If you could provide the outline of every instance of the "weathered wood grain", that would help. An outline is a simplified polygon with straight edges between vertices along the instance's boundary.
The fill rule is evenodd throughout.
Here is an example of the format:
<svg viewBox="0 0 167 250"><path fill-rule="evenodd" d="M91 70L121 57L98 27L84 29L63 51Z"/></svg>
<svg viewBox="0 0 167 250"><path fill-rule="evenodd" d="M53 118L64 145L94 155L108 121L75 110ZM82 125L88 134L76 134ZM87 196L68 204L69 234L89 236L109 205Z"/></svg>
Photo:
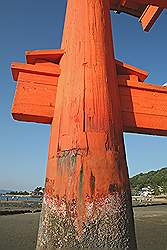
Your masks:
<svg viewBox="0 0 167 250"><path fill-rule="evenodd" d="M110 1L104 0L89 0L83 1L73 0L69 0L68 3L63 37L62 48L65 52L60 62L61 72L58 82L57 94L54 114L51 131L51 139L50 144L46 178L46 188L41 225L38 240L37 249L63 247L115 247L136 249L129 189L129 185L123 140L123 127L121 118L119 93L113 48L112 39L110 15ZM63 226L63 235L58 233ZM63 216L58 213L61 209ZM67 237L67 243L63 240ZM107 221L113 221L109 224ZM103 220L99 219L103 216Z"/></svg>

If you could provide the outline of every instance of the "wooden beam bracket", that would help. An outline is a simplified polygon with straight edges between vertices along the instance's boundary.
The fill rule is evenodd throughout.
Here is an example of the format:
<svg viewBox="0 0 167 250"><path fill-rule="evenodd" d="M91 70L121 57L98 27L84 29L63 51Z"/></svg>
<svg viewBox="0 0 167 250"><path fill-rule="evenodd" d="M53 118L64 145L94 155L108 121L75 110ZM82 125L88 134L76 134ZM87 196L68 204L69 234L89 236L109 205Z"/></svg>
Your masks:
<svg viewBox="0 0 167 250"><path fill-rule="evenodd" d="M119 13L123 12L139 18L139 22L140 22L142 26L144 31L148 32L154 24L163 10L163 9L167 8L167 1L165 0L111 0L110 3L111 9Z"/></svg>
<svg viewBox="0 0 167 250"><path fill-rule="evenodd" d="M61 74L59 63L64 53L64 50L47 50L43 51L30 51L26 52L26 56L27 64L19 63L12 63L11 67L13 78L17 83L16 92L12 108L12 115L15 120L30 122L35 122L49 124L52 122L54 112L54 108L56 97L58 78Z"/></svg>

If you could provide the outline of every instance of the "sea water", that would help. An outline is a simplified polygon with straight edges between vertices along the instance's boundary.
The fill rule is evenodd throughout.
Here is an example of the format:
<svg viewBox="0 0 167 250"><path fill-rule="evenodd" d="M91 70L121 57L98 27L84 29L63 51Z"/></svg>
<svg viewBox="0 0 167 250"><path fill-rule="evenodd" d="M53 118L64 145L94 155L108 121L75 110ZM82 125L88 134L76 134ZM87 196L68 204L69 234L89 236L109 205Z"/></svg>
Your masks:
<svg viewBox="0 0 167 250"><path fill-rule="evenodd" d="M24 196L9 195L0 195L0 201L22 201L29 200L33 201L31 200L36 201L41 201L42 199L42 197L38 197Z"/></svg>

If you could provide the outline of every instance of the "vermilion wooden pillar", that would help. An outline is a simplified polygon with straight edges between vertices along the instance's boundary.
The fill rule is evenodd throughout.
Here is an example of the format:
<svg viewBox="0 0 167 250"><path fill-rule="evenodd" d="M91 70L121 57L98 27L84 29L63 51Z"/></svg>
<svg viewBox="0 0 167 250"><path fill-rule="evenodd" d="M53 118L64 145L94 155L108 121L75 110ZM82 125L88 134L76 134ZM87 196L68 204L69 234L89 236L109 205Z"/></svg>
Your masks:
<svg viewBox="0 0 167 250"><path fill-rule="evenodd" d="M128 176L123 140L123 129L116 71L112 39L110 15L110 0L68 0L67 11L62 46L65 52L60 63L61 73L58 83L55 110L52 124L46 181L46 186L37 245L37 249L54 249L64 247L83 247L88 248L103 247L123 249L136 249L136 244Z"/></svg>

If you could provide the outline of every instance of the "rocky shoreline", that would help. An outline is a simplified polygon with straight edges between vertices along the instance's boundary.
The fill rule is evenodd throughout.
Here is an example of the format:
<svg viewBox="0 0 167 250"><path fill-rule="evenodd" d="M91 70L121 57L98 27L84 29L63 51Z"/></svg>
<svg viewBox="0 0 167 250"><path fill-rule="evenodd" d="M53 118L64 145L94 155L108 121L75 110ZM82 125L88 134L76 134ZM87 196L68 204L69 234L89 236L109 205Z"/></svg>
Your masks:
<svg viewBox="0 0 167 250"><path fill-rule="evenodd" d="M42 206L42 200L35 200L31 199L33 200L17 200L11 201L13 200L7 201L0 201L0 216L2 215L6 215L32 213L41 212ZM159 199L155 198L157 199L153 199L150 201L146 201L134 200L132 201L133 207L143 207L152 206L167 205L167 199Z"/></svg>

